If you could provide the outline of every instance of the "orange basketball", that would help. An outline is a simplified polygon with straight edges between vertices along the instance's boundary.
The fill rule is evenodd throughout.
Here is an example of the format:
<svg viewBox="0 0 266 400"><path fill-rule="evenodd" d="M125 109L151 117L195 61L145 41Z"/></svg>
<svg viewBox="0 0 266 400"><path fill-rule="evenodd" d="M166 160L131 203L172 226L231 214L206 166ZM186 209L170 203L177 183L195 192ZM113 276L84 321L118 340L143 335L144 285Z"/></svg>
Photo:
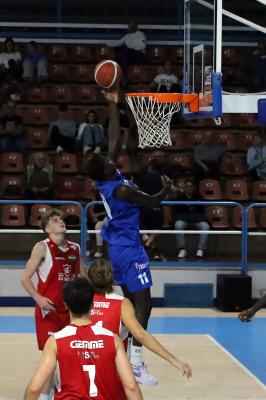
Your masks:
<svg viewBox="0 0 266 400"><path fill-rule="evenodd" d="M101 88L108 89L113 88L111 87L116 86L120 83L122 76L122 70L120 66L114 61L110 60L104 60L97 64L94 71L94 77L96 82Z"/></svg>

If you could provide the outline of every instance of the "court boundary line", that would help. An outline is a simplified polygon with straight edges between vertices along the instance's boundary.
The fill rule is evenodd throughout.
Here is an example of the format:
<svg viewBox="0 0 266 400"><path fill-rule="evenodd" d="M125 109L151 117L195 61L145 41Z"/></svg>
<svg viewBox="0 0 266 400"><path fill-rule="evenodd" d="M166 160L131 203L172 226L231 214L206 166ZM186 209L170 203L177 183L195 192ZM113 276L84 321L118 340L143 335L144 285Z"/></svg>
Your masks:
<svg viewBox="0 0 266 400"><path fill-rule="evenodd" d="M210 334L206 334L207 337L216 345L240 367L252 378L266 391L266 385L254 374L243 364L231 353L217 340L211 335Z"/></svg>

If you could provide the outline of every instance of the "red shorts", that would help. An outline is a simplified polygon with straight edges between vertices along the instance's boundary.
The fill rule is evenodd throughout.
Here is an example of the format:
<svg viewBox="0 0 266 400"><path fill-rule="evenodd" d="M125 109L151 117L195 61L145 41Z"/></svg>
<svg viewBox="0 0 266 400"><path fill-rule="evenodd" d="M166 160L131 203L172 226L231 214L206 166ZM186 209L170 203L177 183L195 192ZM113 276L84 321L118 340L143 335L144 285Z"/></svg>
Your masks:
<svg viewBox="0 0 266 400"><path fill-rule="evenodd" d="M49 312L44 318L43 316L40 307L36 305L35 310L35 317L36 333L39 350L43 350L45 344L47 340L51 334L59 331L69 324L70 320L70 316L68 310L60 312Z"/></svg>

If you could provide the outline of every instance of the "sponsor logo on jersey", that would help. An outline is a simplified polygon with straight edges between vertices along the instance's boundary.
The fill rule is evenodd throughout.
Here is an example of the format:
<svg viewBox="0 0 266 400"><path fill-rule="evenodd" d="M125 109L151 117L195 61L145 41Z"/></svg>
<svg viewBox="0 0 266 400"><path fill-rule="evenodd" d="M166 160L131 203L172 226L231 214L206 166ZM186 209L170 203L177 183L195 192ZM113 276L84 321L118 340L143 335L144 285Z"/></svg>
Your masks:
<svg viewBox="0 0 266 400"><path fill-rule="evenodd" d="M71 261L74 261L78 258L74 255L71 255L67 258Z"/></svg>
<svg viewBox="0 0 266 400"><path fill-rule="evenodd" d="M96 301L94 301L94 307L97 308L110 308L110 302Z"/></svg>
<svg viewBox="0 0 266 400"><path fill-rule="evenodd" d="M55 260L65 260L65 258L63 257L55 257Z"/></svg>
<svg viewBox="0 0 266 400"><path fill-rule="evenodd" d="M91 310L90 313L90 315L103 315L103 311L99 310Z"/></svg>
<svg viewBox="0 0 266 400"><path fill-rule="evenodd" d="M63 281L67 282L73 280L75 278L75 274L71 273L71 265L67 264L64 264L63 266L64 272L59 272L58 275L58 279L59 281Z"/></svg>
<svg viewBox="0 0 266 400"><path fill-rule="evenodd" d="M74 340L70 342L70 347L73 348L78 348L93 349L104 348L104 344L103 340L88 341L78 340Z"/></svg>
<svg viewBox="0 0 266 400"><path fill-rule="evenodd" d="M138 264L140 263L135 263L135 268L138 270L136 271L140 271L144 269L148 268L148 262L144 263L142 263Z"/></svg>

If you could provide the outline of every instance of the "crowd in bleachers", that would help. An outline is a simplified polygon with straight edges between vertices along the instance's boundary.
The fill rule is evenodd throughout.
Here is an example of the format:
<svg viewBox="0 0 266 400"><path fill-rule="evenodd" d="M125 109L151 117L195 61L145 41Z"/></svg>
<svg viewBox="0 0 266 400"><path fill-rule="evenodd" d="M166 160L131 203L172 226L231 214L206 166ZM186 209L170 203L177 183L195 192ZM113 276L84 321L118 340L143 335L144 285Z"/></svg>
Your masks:
<svg viewBox="0 0 266 400"><path fill-rule="evenodd" d="M84 164L93 152L106 154L108 147L107 128L108 124L107 105L105 98L93 80L93 68L102 59L116 59L124 65L124 80L121 89L129 91L180 91L182 76L183 47L146 46L145 37L138 35L137 39L143 41L145 47L133 49L133 56L126 48L127 40L118 43L123 46L117 51L112 47L100 46L49 44L39 45L32 41L26 45L17 45L10 37L3 43L0 55L0 75L2 104L0 122L0 151L1 195L3 199L61 200L74 200L82 202L97 199L94 183L84 175ZM133 179L146 192L160 189L158 174L169 174L173 180L173 191L171 199L224 200L238 201L247 204L251 201L266 201L266 152L263 129L256 126L254 114L223 114L222 126L218 128L211 119L191 120L174 119L171 128L172 145L160 152L138 151L136 129L132 116L124 104L120 105L121 136L120 151L117 164L122 173ZM188 217L182 220L179 212L175 209L169 210L166 206L152 218L144 209L142 217L144 229L173 228L177 230L193 224L198 229L241 228L241 214L236 207L230 212L223 206L211 206L204 209L195 211L190 209L182 210ZM266 62L265 47L260 45L240 74L237 73L237 66L243 59L234 48L224 48L223 53L224 86L231 91L242 91L266 89L264 81L259 72L255 75L254 71L259 71ZM43 207L30 207L7 205L2 207L0 226L37 226L38 214ZM250 227L266 228L266 214L263 208L258 215L250 214ZM156 247L156 235L143 237L146 247L151 250L155 259L164 259ZM103 220L104 216L102 209L92 209L88 213L91 228ZM79 210L74 207L65 208L69 216L69 227L79 227ZM199 258L203 257L207 248L207 237L201 235L197 252ZM186 255L184 237L178 235L178 257L183 259ZM98 242L95 254L103 254ZM140 53L137 58L139 63L135 64L136 52Z"/></svg>

